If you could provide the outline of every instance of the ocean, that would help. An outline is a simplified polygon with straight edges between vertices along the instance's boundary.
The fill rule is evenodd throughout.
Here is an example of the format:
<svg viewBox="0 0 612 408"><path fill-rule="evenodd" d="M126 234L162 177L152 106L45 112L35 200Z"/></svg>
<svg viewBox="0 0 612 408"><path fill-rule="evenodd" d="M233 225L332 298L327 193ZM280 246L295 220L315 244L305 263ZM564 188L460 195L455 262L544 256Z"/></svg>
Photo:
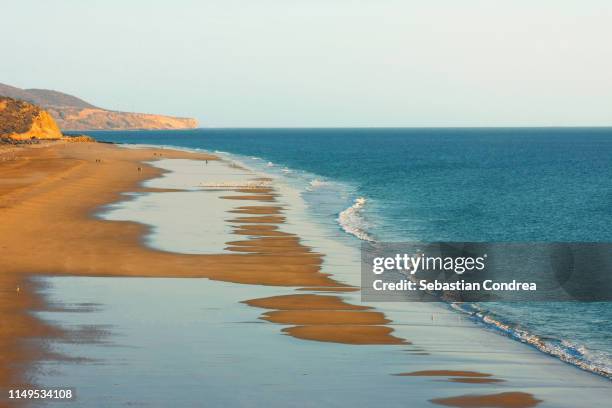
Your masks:
<svg viewBox="0 0 612 408"><path fill-rule="evenodd" d="M540 242L612 242L612 128L544 128L390 129L207 129L168 131L87 132L99 140L133 144L148 144L205 150L228 156L254 169L280 177L301 191L312 220L324 228L329 237L358 247L363 240L387 242L419 241ZM522 342L588 371L612 378L612 308L609 303L534 302L530 303L493 303L453 305L460 312L470 313L475 324Z"/></svg>

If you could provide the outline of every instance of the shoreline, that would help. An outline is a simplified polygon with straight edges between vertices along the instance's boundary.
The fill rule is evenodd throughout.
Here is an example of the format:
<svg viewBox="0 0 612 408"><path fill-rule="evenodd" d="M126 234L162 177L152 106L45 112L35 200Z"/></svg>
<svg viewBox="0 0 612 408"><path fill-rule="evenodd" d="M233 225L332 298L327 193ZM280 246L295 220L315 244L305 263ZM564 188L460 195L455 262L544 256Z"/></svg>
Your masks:
<svg viewBox="0 0 612 408"><path fill-rule="evenodd" d="M26 279L35 275L162 277L204 277L219 281L294 288L297 293L242 301L261 310L261 320L286 326L278 331L300 339L345 344L409 345L413 336L393 325L393 313L382 313L371 307L355 304L354 287L338 281L323 268L323 255L301 243L300 237L280 228L291 215L286 205L276 202L281 193L274 186L254 189L236 187L220 189L219 198L233 206L225 222L232 226L233 239L227 242L227 253L212 255L179 254L148 247L142 239L151 233L151 227L137 222L98 219L94 214L106 205L126 201L125 192L150 193L180 193L182 188L143 187L141 182L163 176L168 172L143 162L165 159L216 160L213 156L165 148L127 149L112 145L86 144L58 145L50 146L49 154L32 154L28 163L44 162L51 176L25 179L26 186L8 192L0 189L0 202L14 217L12 224L0 226L0 237L4 237L18 225L25 228L10 240L0 238L0 245L15 261L8 273L0 279L0 290L9 294L11 286L22 285L13 308L21 310L13 326L22 327L22 332L10 333L0 330L0 345L10 345L10 337L59 337L66 334L31 317L27 320L28 310L45 308ZM480 403L490 403L491 399L500 406L535 406L539 401L537 397L519 390L509 395L483 394ZM21 370L44 355L31 353L13 344L8 355L22 362ZM440 405L463 406L478 406L478 395L470 399L435 399ZM24 372L1 370L11 375L0 379L0 389ZM485 381L459 377L448 381L467 384L485 383ZM0 300L0 313L4 314L11 299L6 297L9 302ZM17 248L12 240L30 242L27 248ZM41 259L25 259L28 253L38 253ZM11 173L3 172L4 187ZM93 188L102 193L91 198ZM98 253L101 247L108 253L103 256ZM7 276L18 280L4 282ZM0 361L6 367L9 361Z"/></svg>
<svg viewBox="0 0 612 408"><path fill-rule="evenodd" d="M270 221L285 222L279 218L269 219L282 209L267 204L274 201L272 188L252 189L230 188L222 198L241 202L250 201L266 205L240 205L238 212L249 216L232 220L241 223L236 234L249 236L248 240L229 242L232 254L208 255L174 254L145 247L142 241L150 227L132 222L112 222L98 219L95 214L101 207L124 199L123 192L163 192L168 190L140 187L141 182L161 176L165 172L144 162L163 159L218 160L216 156L165 149L126 149L112 145L87 143L72 144L58 143L35 149L22 148L14 152L14 159L1 164L3 187L0 202L5 212L5 219L0 228L0 246L9 265L0 282L0 290L6 294L0 302L0 312L12 317L0 332L0 344L4 350L0 382L2 388L27 384L20 369L42 356L24 350L17 339L62 335L27 315L27 310L42 308L41 301L28 283L28 278L37 275L163 277L201 277L230 282L263 285L338 288L346 287L320 272L321 257L299 243L299 238L270 225ZM382 326L372 326L372 342L396 341L390 334L391 330ZM41 174L33 178L17 174L28 167ZM354 341L352 332L348 329L341 340L350 343ZM313 297L311 302L315 307L320 297ZM284 307L273 302L268 307ZM269 262L272 253L275 263ZM248 263L249 271L242 270ZM18 327L17 332L7 327ZM27 256L36 252L36 257Z"/></svg>
<svg viewBox="0 0 612 408"><path fill-rule="evenodd" d="M607 379L612 379L609 369L594 357L586 360L581 352L582 343L566 345L561 349L555 346L555 342L561 343L567 340L562 337L552 337L547 334L542 334L535 331L530 331L520 326L520 320L513 323L496 320L500 317L488 313L484 310L473 308L469 311L462 309L465 305L445 303L448 307L460 313L473 318L474 324L486 330L493 330L501 336L523 344L539 351L547 356L551 356L566 364L580 369L590 374ZM214 153L225 159L239 163L263 174L267 180L269 176L285 178L286 173L292 173L301 171L285 167L280 171L284 174L277 172L269 172L273 169L279 169L278 164L270 167L272 163L260 157L254 157L244 154L236 154L223 151L215 151ZM361 241L368 241L372 239L366 234L365 238L359 236L365 232L358 229L356 234L354 230L347 230L347 225L337 218L336 222L342 230L352 237L356 237ZM199 152L200 148L186 147L167 143L162 145L164 148L192 152ZM362 207L365 201L364 197L359 197L348 207L341 211L341 214L351 211L358 207ZM308 173L310 185L314 182L321 183L326 177L313 173ZM135 147L155 147L155 144L139 143L130 143L122 145L130 148ZM268 162L267 168L260 168L261 163ZM326 252L324 247L318 246L320 252ZM322 183L337 183L337 181L329 180ZM354 286L359 286L359 282L352 282ZM320 293L326 289L319 289ZM352 290L348 287L347 292Z"/></svg>

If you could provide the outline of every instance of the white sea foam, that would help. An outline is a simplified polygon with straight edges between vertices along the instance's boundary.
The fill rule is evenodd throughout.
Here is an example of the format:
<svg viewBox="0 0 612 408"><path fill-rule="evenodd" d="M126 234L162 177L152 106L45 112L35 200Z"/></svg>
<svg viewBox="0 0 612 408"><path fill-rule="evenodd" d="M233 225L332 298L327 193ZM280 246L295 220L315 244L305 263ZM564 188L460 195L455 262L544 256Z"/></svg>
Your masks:
<svg viewBox="0 0 612 408"><path fill-rule="evenodd" d="M240 182L226 181L207 183L201 182L198 187L213 188L230 188L253 189L270 187L271 183L268 181L261 180L263 181L252 181Z"/></svg>
<svg viewBox="0 0 612 408"><path fill-rule="evenodd" d="M603 356L595 356L588 350L584 346L575 344L566 340L560 340L552 338L544 338L512 324L505 323L473 304L452 303L451 306L455 309L462 312L470 314L473 318L487 326L494 329L504 335L523 343L528 344L545 353L590 372L612 379L612 366L610 361Z"/></svg>
<svg viewBox="0 0 612 408"><path fill-rule="evenodd" d="M540 337L514 325L505 323L481 310L469 309L466 304L461 305L453 304L454 307L473 316L474 319L480 322L485 326L493 329L501 334L532 346L545 353L583 369L612 379L612 364L610 359L580 345L576 345L564 340L553 340ZM366 231L366 224L361 214L366 202L366 198L358 198L352 206L341 212L338 216L337 221L344 231L366 241L373 241ZM221 182L216 186L212 183L206 185L212 187L227 187L231 184L236 187L244 187L244 184L226 182ZM311 188L318 188L330 182L314 179L310 183ZM274 167L273 162L268 162L266 167ZM217 151L218 154L226 154L231 157L236 156L226 153ZM177 148L181 150L190 151L195 149ZM125 146L128 147L151 147L147 146ZM261 159L263 165L266 159Z"/></svg>
<svg viewBox="0 0 612 408"><path fill-rule="evenodd" d="M326 186L330 185L330 182L322 180L315 178L309 182L311 190Z"/></svg>
<svg viewBox="0 0 612 408"><path fill-rule="evenodd" d="M348 233L353 235L362 240L369 241L375 241L367 232L365 222L361 214L366 202L366 198L360 197L355 200L353 205L340 213L337 220L343 230Z"/></svg>

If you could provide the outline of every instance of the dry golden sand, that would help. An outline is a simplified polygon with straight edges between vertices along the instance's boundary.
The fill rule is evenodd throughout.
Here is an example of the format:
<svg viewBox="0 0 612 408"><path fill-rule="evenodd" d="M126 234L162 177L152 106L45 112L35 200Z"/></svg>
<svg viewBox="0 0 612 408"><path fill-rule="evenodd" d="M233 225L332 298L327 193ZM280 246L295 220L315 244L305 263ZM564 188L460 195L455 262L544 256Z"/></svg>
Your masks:
<svg viewBox="0 0 612 408"><path fill-rule="evenodd" d="M341 325L318 325L296 326L284 328L283 332L298 338L306 340L323 341L348 344L361 345L386 344L410 344L405 340L392 335L393 329L385 326L355 325L343 324Z"/></svg>
<svg viewBox="0 0 612 408"><path fill-rule="evenodd" d="M454 397L429 400L433 403L444 406L467 408L527 408L534 407L543 401L534 398L532 394L521 392L504 392L504 393L481 395L466 395Z"/></svg>
<svg viewBox="0 0 612 408"><path fill-rule="evenodd" d="M270 216L247 217L238 217L234 219L231 219L227 222L248 223L270 223L274 224L281 223L285 221L285 217L281 216L269 215Z"/></svg>
<svg viewBox="0 0 612 408"><path fill-rule="evenodd" d="M360 325L382 325L392 322L385 318L384 313L376 312L368 312L354 313L353 311L337 310L276 310L278 311L266 312L261 318L265 320L276 323L285 324L310 325L324 324L333 325L343 324Z"/></svg>
<svg viewBox="0 0 612 408"><path fill-rule="evenodd" d="M203 255L181 255L147 248L141 244L148 227L132 222L110 222L91 217L92 213L101 206L121 199L121 191L169 191L137 187L140 181L161 175L162 171L142 162L162 158L185 158L214 161L213 156L162 149L122 149L112 145L88 143L80 144L55 143L41 148L11 149L10 160L0 161L0 206L2 213L0 228L0 248L2 256L2 272L0 276L0 313L3 317L0 327L0 386L26 384L22 369L29 362L41 358L42 351L26 347L24 339L62 335L59 331L33 318L27 311L39 306L40 300L28 282L28 276L46 275L202 277L240 283L305 287L345 287L319 271L323 256L302 245L298 237L278 230L271 222L283 223L282 208L275 206L240 206L234 212L266 217L260 220L249 217L231 222L248 224L237 226L236 235L248 235L245 240L229 243L228 249L235 254ZM319 299L316 295L295 295L308 297L294 324L303 324L309 308L318 309L343 303L339 298L327 296ZM231 200L276 201L271 189L265 188L246 196L230 194L224 198ZM372 323L387 322L378 315L367 314L361 321ZM373 326L373 331L380 330L377 335L384 338L392 330L382 326ZM320 339L311 335L312 340L334 341L324 334ZM284 316L283 321L291 324L291 316ZM367 309L359 306L351 306L354 311ZM351 330L346 330L345 340L350 337ZM315 317L308 317L309 322L316 322ZM272 309L278 306L268 302Z"/></svg>
<svg viewBox="0 0 612 408"><path fill-rule="evenodd" d="M347 303L335 296L325 296L310 294L296 294L294 295L287 295L249 300L244 302L251 306L270 309L287 310L367 310L371 308L365 306L355 305Z"/></svg>
<svg viewBox="0 0 612 408"><path fill-rule="evenodd" d="M504 382L506 381L502 379L490 378L466 378L460 377L458 378L450 378L449 381L452 382L460 383L473 384L490 384Z"/></svg>
<svg viewBox="0 0 612 408"><path fill-rule="evenodd" d="M432 403L440 405L465 408L491 407L496 408L526 408L533 407L539 404L541 400L535 399L532 394L521 392L504 392L504 393L480 395L464 395L455 397L435 399L430 400ZM433 377L453 377L447 380L451 382L467 384L494 384L506 381L502 379L492 378L492 374L484 373L473 371L447 370L425 370L413 372L395 374L396 376Z"/></svg>
<svg viewBox="0 0 612 408"><path fill-rule="evenodd" d="M149 227L133 222L104 221L91 216L100 206L120 200L122 192L177 191L138 187L141 181L159 176L163 171L143 162L161 158L186 158L200 160L216 160L214 156L162 149L124 149L105 144L61 142L40 147L0 151L0 252L1 256L0 287L0 388L27 384L23 369L29 364L47 356L43 344L25 341L30 338L45 338L65 335L61 331L45 324L31 316L27 310L43 307L29 277L38 275L129 276L152 277L201 277L237 283L286 286L317 291L347 291L356 289L342 284L321 272L322 256L300 242L299 237L279 230L278 225L284 222L283 208L275 204L277 195L272 188L230 189L223 198L241 203L230 212L242 215L229 221L238 240L227 243L228 253L213 255L188 255L165 252L145 247L141 242ZM261 319L285 325L283 332L301 339L352 344L406 344L406 340L394 336L384 315L368 307L346 303L339 296L303 293L245 301L251 306L267 309ZM508 407L530 407L534 400L528 393L507 393L500 396L474 396L431 401L440 404L469 404L456 406L489 406L473 405L479 398L499 404L509 401L519 405L489 405ZM267 182L271 179L253 179Z"/></svg>
<svg viewBox="0 0 612 408"><path fill-rule="evenodd" d="M282 208L277 206L242 206L235 209L228 211L232 213L249 214L257 214L274 215L282 213Z"/></svg>

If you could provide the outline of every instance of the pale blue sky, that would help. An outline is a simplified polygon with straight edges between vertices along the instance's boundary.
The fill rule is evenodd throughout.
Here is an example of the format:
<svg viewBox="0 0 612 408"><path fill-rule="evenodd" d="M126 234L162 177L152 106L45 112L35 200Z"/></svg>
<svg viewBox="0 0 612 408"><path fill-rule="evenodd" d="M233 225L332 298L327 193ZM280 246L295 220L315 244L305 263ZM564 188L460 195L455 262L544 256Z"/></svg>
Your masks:
<svg viewBox="0 0 612 408"><path fill-rule="evenodd" d="M3 3L0 13L1 55L0 82L22 87L38 87L62 90L109 109L196 116L203 126L455 126L612 125L612 0L425 0L421 1L399 0L297 0L143 1L21 0Z"/></svg>

